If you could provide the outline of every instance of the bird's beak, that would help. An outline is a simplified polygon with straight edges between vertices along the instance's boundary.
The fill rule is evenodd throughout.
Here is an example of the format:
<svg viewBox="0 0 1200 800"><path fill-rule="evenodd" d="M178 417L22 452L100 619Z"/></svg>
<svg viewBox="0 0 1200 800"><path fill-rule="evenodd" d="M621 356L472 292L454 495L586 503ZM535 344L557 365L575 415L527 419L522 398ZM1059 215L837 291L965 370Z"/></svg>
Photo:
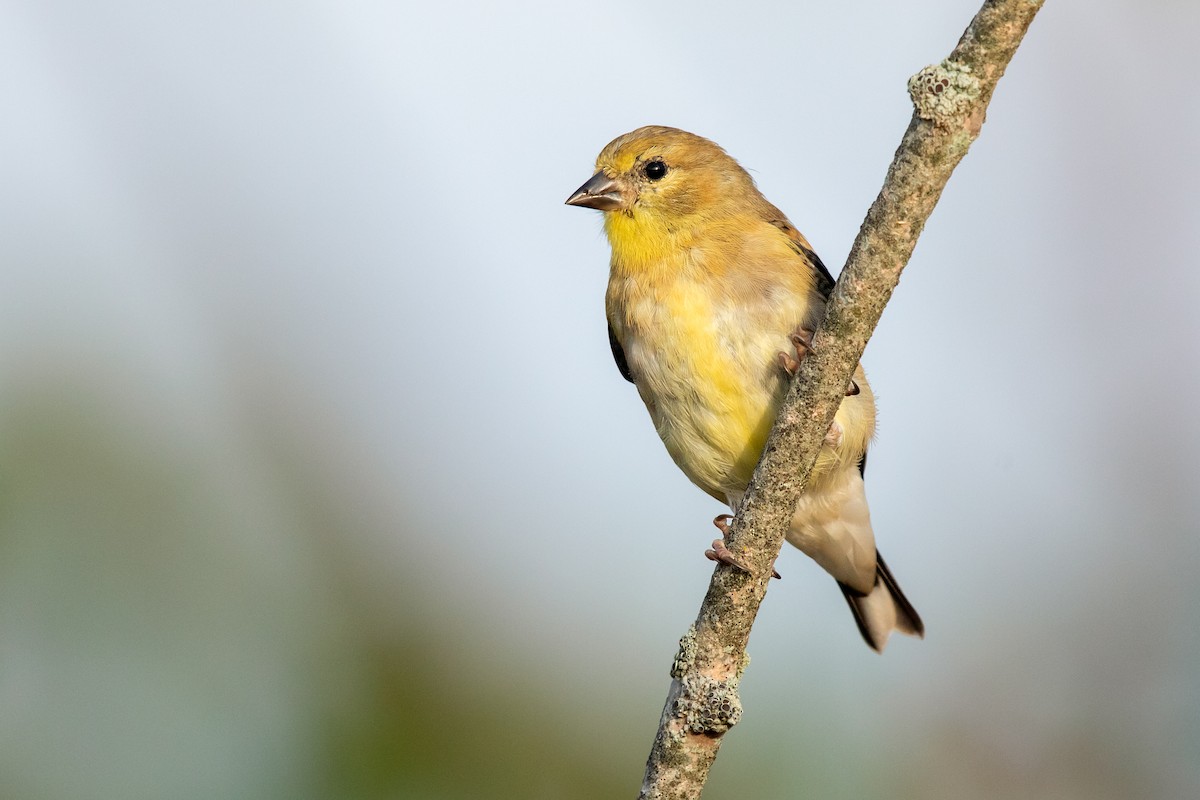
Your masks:
<svg viewBox="0 0 1200 800"><path fill-rule="evenodd" d="M619 183L605 174L604 171L598 171L565 201L568 205L587 207L603 211L612 211L625 207L626 203Z"/></svg>

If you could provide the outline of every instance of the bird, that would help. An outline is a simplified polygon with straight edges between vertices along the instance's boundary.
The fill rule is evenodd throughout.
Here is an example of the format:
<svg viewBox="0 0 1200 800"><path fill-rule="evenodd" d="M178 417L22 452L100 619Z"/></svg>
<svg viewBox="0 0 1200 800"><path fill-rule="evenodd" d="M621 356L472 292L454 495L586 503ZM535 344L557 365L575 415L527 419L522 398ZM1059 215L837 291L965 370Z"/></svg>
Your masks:
<svg viewBox="0 0 1200 800"><path fill-rule="evenodd" d="M647 125L613 139L599 154L593 175L565 200L568 205L600 210L611 254L606 303L609 343L620 374L634 384L670 457L693 483L736 513L798 362L811 350L811 335L821 321L834 280L803 234L761 194L749 173L713 141L677 128ZM876 401L862 368L858 365L791 520L786 539L836 579L867 645L881 653L893 630L923 638L925 626L877 552L863 480L868 445L874 434ZM742 568L735 555L717 539L708 556ZM713 522L727 534L726 513Z"/></svg>

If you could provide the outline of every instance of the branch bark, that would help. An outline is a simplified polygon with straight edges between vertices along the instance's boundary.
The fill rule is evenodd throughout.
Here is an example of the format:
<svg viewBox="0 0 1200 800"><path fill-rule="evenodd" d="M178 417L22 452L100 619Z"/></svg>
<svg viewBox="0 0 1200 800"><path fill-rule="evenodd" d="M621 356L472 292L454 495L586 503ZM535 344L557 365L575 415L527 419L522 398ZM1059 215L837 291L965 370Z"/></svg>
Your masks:
<svg viewBox="0 0 1200 800"><path fill-rule="evenodd" d="M916 74L908 81L915 111L876 200L870 208L830 298L824 321L813 337L812 350L803 361L781 409L741 507L731 526L730 546L752 570L750 574L722 565L717 566L695 623L683 637L671 671L673 679L647 766L640 798L663 800L699 799L724 734L742 715L737 686L748 660L745 648L790 520L825 435L844 396L844 389L952 172L979 134L994 89L1044 0L987 0L947 59Z"/></svg>

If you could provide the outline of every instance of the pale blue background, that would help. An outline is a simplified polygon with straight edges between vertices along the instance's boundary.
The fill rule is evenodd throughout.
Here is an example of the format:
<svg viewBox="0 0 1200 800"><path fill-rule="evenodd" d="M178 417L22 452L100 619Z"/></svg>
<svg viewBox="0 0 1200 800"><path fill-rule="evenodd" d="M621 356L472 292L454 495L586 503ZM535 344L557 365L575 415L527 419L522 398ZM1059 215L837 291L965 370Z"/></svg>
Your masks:
<svg viewBox="0 0 1200 800"><path fill-rule="evenodd" d="M644 123L673 124L718 140L838 270L909 117L906 77L947 54L979 3L550 3L14 2L0 8L0 790L5 798L633 797L665 693L675 641L694 616L712 567L702 556L718 506L678 474L608 352L602 309L607 257L597 214L562 206L608 139ZM1195 3L1049 1L1000 86L982 136L951 181L865 357L882 412L867 482L880 546L929 626L926 641L896 640L882 658L865 648L833 583L795 552L786 552L752 639L743 721L726 740L706 797L1019 798L1200 797L1200 588L1198 181L1200 177Z"/></svg>

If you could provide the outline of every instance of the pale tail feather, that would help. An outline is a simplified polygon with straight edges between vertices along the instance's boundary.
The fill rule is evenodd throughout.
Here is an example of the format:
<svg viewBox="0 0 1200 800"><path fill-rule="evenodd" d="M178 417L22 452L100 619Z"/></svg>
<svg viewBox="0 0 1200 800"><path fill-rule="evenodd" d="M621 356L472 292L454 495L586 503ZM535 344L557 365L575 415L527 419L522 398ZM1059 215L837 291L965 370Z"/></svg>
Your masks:
<svg viewBox="0 0 1200 800"><path fill-rule="evenodd" d="M892 630L923 638L924 624L899 587L886 564L876 551L876 578L874 587L870 593L865 595L840 582L839 585L850 607L863 638L872 649L882 653Z"/></svg>

